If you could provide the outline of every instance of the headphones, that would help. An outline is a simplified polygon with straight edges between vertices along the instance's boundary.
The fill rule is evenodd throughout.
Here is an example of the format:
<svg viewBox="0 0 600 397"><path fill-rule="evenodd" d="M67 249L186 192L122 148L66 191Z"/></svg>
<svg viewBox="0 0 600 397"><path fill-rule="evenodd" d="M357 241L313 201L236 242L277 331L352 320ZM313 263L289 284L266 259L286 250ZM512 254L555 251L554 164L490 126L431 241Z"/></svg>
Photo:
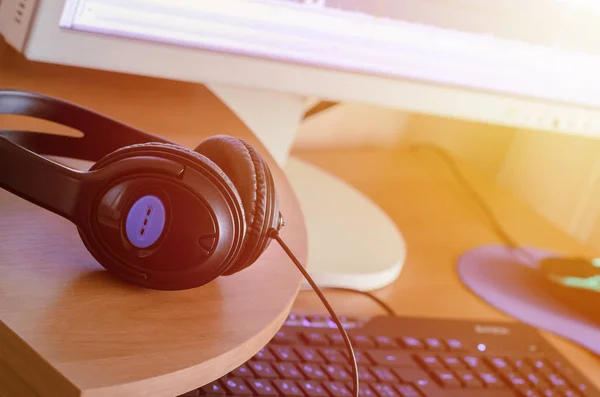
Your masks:
<svg viewBox="0 0 600 397"><path fill-rule="evenodd" d="M34 204L61 216L75 225L86 248L103 267L116 277L146 288L165 290L187 289L203 285L221 276L237 273L254 263L270 244L272 231L279 231L284 224L279 208L275 184L267 163L257 150L243 140L225 135L212 136L192 150L131 127L72 103L35 93L12 90L0 90L0 114L24 115L55 122L81 131L84 135L80 138L25 131L0 131L0 187ZM41 155L66 157L95 162L88 171L75 170L53 161Z"/></svg>
<svg viewBox="0 0 600 397"><path fill-rule="evenodd" d="M266 249L272 240L276 240L315 291L334 321L344 341L350 360L353 384L352 396L359 397L358 365L351 341L337 315L314 281L278 234L284 223L279 207L275 184L267 162L250 144L240 139L224 135L213 136L200 144L194 151L141 131L69 102L35 93L0 89L0 113L30 116L55 122L84 132L83 139L37 132L0 131L0 187L32 203L61 216L76 225L85 247L102 266L118 278L151 289L172 290L187 289L204 285L222 275L231 275L249 267ZM42 156L42 154L95 162L88 171L74 170Z"/></svg>

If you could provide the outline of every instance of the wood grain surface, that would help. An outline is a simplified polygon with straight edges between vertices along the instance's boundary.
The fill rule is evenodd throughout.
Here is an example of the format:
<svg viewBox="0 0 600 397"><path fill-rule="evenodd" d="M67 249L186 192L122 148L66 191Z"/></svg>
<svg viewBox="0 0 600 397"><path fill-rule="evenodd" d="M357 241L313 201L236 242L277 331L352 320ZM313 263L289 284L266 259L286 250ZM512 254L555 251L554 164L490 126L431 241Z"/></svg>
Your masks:
<svg viewBox="0 0 600 397"><path fill-rule="evenodd" d="M134 287L110 277L84 248L73 225L4 191L0 191L0 395L7 397L45 396L174 396L203 385L234 368L257 352L274 334L285 318L297 294L302 277L275 242L253 266L233 276L224 277L204 287L178 292L151 291ZM136 127L170 139L192 149L209 135L224 133L247 139L267 158L273 170L286 223L282 236L303 262L307 253L306 231L299 205L283 173L245 125L207 89L200 85L29 62L2 43L0 47L0 87L34 91L72 101ZM68 133L73 132L49 123L16 117L0 116L0 129L39 127L42 131Z"/></svg>
<svg viewBox="0 0 600 397"><path fill-rule="evenodd" d="M428 150L416 151L398 148L393 150L370 149L294 151L293 155L320 167L340 177L366 194L391 216L402 232L407 244L407 260L397 281L388 287L374 291L374 295L388 303L399 315L486 320L514 321L507 316L476 297L463 286L456 273L456 261L462 253L477 246L501 242L491 228L484 214L462 187L458 185L444 162L434 153ZM493 179L466 164L459 163L462 171L489 205L503 226L517 242L571 255L597 255L596 251L582 245L538 214L532 207L508 190L495 184ZM576 345L552 334L543 331L544 336L600 389L600 360ZM330 292L326 294L332 305L340 314L353 315L384 314L376 304L361 295L338 292ZM321 305L313 292L302 292L295 303L293 310L324 313Z"/></svg>

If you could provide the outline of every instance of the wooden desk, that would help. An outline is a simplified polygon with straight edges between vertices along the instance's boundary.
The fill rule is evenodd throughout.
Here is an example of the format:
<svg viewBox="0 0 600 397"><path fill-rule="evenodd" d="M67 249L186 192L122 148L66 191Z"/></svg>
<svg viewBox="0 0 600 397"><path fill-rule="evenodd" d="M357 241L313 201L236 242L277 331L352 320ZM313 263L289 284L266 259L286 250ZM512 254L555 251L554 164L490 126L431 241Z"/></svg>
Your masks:
<svg viewBox="0 0 600 397"><path fill-rule="evenodd" d="M84 249L72 224L0 190L0 393L3 397L146 396L174 396L203 385L235 368L253 355L270 340L285 319L300 286L301 275L278 245L273 243L253 266L233 276L223 277L204 287L178 292L151 291L133 287L109 277ZM299 205L282 171L244 124L211 93L202 86L190 84L28 62L0 42L0 89L10 88L35 91L72 101L136 127L168 138L192 149L207 136L224 132L250 141L269 161L278 190L281 210L287 223L281 235L304 262L307 252L306 231ZM70 132L49 123L0 116L0 129L40 128L44 131Z"/></svg>
<svg viewBox="0 0 600 397"><path fill-rule="evenodd" d="M374 294L387 301L401 314L446 317L458 317L497 320L509 318L472 296L460 283L455 274L455 260L465 250L497 240L479 210L474 209L469 197L454 181L443 164L434 156L424 152L417 155L396 151L363 150L359 151L296 152L298 156L340 176L373 198L398 224L407 239L408 259L397 283ZM25 65L18 57L8 56L0 44L0 85L43 91L85 104L144 129L171 137L183 144L192 147L204 136L218 132L228 132L251 138L246 128L200 86L46 65ZM157 392L184 387L216 377L249 356L274 330L294 294L293 287L298 281L291 266L282 266L272 249L263 270L270 270L276 261L278 282L270 284L271 293L280 295L281 303L255 298L242 307L260 314L268 325L251 343L239 343L234 356L224 354L204 365L198 364L192 376L188 370L181 373L134 382L130 388L110 388L111 395L122 395L119 390L132 391L131 395L151 396L156 384L163 388ZM537 215L524 203L467 168L467 174L513 236L521 242L573 253L590 252ZM600 387L600 362L581 349L552 335L547 335L548 339ZM341 314L380 314L379 308L365 297L342 293L327 293L333 305ZM296 309L321 313L325 310L312 292L302 292L294 304ZM154 360L139 366L117 367L125 378L133 376L141 369L157 369ZM232 326L220 330L228 347L243 338L238 329ZM88 382L96 381L97 373L85 373L85 363L74 361L69 368ZM206 310L197 307L200 301L206 306L215 301L194 296L186 308L200 313ZM0 385L10 384L19 387L4 364L0 369ZM294 238L294 243L301 253L306 242L299 232ZM244 319L236 322L228 313L229 324L245 324L248 315L239 310ZM267 311L257 308L256 301L275 306ZM4 319L8 309L0 301L0 320ZM30 365L37 357L32 352L22 363ZM0 349L6 349L5 336L0 334ZM87 395L101 395L101 390L92 389ZM251 288L240 280L238 287ZM195 350L185 357L193 356L199 358ZM178 321L178 327L192 320ZM63 396L76 395L72 389ZM158 322L164 320L157 314L154 318ZM179 335L186 335L185 329L179 329ZM4 291L0 280L0 297ZM210 315L219 314L214 307ZM188 343L196 338L183 338ZM84 366L77 372L79 363ZM206 319L208 315L194 320Z"/></svg>
<svg viewBox="0 0 600 397"><path fill-rule="evenodd" d="M401 275L393 285L375 292L376 296L387 302L400 314L419 316L495 320L512 320L472 295L461 283L456 274L456 260L463 252L479 245L500 242L488 224L485 217L469 196L455 181L445 165L434 153L426 151L388 150L296 151L294 155L332 172L368 195L386 211L397 223L406 239L408 256ZM506 190L501 188L471 168L463 167L465 175L471 180L508 231L519 242L571 254L594 254L535 213L528 205ZM569 359L600 388L600 361L584 350L558 337L545 333L550 342ZM331 292L326 294L336 310L343 314L382 314L381 309L367 298L354 294ZM325 312L313 292L302 292L295 303L295 310Z"/></svg>

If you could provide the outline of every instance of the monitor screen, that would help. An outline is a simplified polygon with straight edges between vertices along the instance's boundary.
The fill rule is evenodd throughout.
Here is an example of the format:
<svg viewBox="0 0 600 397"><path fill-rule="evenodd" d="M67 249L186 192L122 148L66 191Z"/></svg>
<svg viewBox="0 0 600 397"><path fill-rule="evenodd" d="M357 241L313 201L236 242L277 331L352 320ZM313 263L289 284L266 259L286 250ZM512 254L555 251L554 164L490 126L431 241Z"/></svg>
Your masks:
<svg viewBox="0 0 600 397"><path fill-rule="evenodd" d="M600 84L591 84L600 69L600 22L600 11L595 1L525 0L407 0L77 0L67 0L61 20L61 27L100 34L180 46L186 46L327 68L435 83L592 106L600 106Z"/></svg>

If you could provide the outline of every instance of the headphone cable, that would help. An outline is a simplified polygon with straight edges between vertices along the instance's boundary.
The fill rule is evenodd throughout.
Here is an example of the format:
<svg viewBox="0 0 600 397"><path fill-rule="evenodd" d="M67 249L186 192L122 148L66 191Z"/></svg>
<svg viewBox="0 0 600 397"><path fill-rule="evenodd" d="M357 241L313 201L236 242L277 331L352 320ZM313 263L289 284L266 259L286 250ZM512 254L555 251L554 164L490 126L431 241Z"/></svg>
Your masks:
<svg viewBox="0 0 600 397"><path fill-rule="evenodd" d="M359 380L357 363L355 354L349 337L341 322L333 309L319 288L303 266L289 248L282 240L277 230L271 229L269 233L270 237L277 241L299 270L318 296L332 318L340 332L343 338L345 346L348 352L351 366L353 381L353 388L352 393L354 397L359 397Z"/></svg>

